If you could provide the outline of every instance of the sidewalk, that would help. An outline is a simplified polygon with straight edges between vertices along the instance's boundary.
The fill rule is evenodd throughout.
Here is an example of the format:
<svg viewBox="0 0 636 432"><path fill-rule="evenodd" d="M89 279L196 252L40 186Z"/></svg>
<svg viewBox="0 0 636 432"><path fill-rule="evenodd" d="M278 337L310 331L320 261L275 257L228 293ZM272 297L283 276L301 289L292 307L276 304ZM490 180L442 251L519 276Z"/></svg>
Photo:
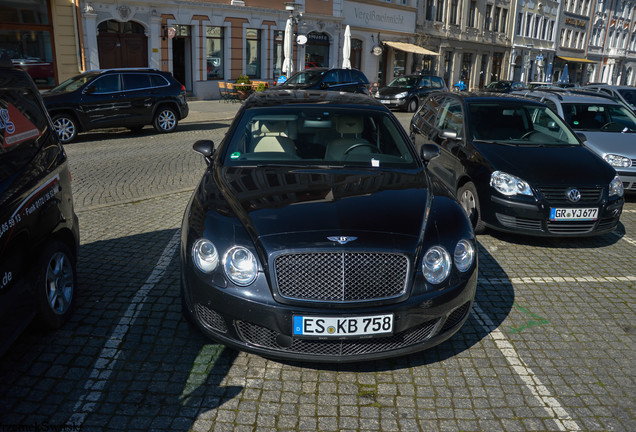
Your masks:
<svg viewBox="0 0 636 432"><path fill-rule="evenodd" d="M188 101L189 109L189 114L181 123L194 123L198 122L228 120L233 119L236 113L241 106L241 103L226 102L221 100L195 100L191 101Z"/></svg>

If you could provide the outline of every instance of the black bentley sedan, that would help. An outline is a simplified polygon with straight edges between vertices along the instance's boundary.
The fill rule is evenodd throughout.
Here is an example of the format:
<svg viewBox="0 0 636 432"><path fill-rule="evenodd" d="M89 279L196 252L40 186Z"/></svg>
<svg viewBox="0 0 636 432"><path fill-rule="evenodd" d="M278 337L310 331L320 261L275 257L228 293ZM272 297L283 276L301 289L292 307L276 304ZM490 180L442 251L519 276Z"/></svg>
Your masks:
<svg viewBox="0 0 636 432"><path fill-rule="evenodd" d="M438 145L441 154L430 162L429 167L456 195L470 218L477 233L483 232L487 226L498 230L540 236L590 236L610 232L617 227L624 202L622 184L614 168L582 144L579 138L560 118L557 114L542 103L512 96L485 94L458 94L441 92L430 96L412 118L410 128L411 138L417 146Z"/></svg>
<svg viewBox="0 0 636 432"><path fill-rule="evenodd" d="M208 166L185 211L180 248L182 295L184 315L210 337L232 347L273 358L323 362L347 362L398 356L431 347L454 335L466 320L475 296L477 276L477 249L474 233L465 213L449 191L430 176L424 163L436 155L436 147L424 146L419 156L405 132L391 111L367 96L332 91L272 90L252 95L240 109L223 141L217 147L210 141L197 141L193 148L205 157Z"/></svg>

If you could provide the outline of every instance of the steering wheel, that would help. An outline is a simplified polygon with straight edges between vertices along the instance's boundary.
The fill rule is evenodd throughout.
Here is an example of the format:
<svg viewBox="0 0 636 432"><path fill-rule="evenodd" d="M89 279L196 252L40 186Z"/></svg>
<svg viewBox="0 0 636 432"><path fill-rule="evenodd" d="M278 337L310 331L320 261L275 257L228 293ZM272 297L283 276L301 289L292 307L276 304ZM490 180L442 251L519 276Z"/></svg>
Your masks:
<svg viewBox="0 0 636 432"><path fill-rule="evenodd" d="M351 145L344 153L344 155L346 155L350 153L353 150L360 147L368 147L372 149L373 150L377 150L377 148L373 145L369 143L356 143L358 144Z"/></svg>
<svg viewBox="0 0 636 432"><path fill-rule="evenodd" d="M613 126L618 124L620 129L620 124L616 122L609 122L605 124L599 129L602 131L607 131L611 129L614 129ZM618 128L617 130L619 130Z"/></svg>
<svg viewBox="0 0 636 432"><path fill-rule="evenodd" d="M535 133L535 130L531 130L522 135L520 139L526 139L530 137L531 135Z"/></svg>

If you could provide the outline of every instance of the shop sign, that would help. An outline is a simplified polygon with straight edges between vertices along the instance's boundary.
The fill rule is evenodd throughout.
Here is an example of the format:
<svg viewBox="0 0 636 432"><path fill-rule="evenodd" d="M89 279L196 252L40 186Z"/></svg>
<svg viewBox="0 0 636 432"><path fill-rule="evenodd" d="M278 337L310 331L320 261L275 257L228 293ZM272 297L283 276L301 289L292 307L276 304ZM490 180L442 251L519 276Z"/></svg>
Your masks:
<svg viewBox="0 0 636 432"><path fill-rule="evenodd" d="M324 43L328 44L329 42L329 37L327 34L323 33L318 33L312 32L307 35L307 42L312 43Z"/></svg>
<svg viewBox="0 0 636 432"><path fill-rule="evenodd" d="M370 28L374 30L389 30L410 33L415 33L416 13L403 10L398 10L370 3L358 3L351 1L345 1L343 9L343 16L348 18L343 24L350 24L354 26Z"/></svg>
<svg viewBox="0 0 636 432"><path fill-rule="evenodd" d="M584 20L567 17L565 19L565 24L577 27L584 28L586 27L586 21Z"/></svg>

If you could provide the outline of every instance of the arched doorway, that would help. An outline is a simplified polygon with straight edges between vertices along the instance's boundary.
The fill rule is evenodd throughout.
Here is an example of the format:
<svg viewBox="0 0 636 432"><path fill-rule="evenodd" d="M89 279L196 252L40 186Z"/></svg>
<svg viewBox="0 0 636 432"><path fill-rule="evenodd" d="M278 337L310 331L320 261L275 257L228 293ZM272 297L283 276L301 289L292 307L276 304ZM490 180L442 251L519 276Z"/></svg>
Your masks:
<svg viewBox="0 0 636 432"><path fill-rule="evenodd" d="M98 26L98 34L97 39L100 68L105 69L109 68L132 67L148 67L148 43L143 26L133 21L125 22L120 22L112 20L102 22Z"/></svg>

